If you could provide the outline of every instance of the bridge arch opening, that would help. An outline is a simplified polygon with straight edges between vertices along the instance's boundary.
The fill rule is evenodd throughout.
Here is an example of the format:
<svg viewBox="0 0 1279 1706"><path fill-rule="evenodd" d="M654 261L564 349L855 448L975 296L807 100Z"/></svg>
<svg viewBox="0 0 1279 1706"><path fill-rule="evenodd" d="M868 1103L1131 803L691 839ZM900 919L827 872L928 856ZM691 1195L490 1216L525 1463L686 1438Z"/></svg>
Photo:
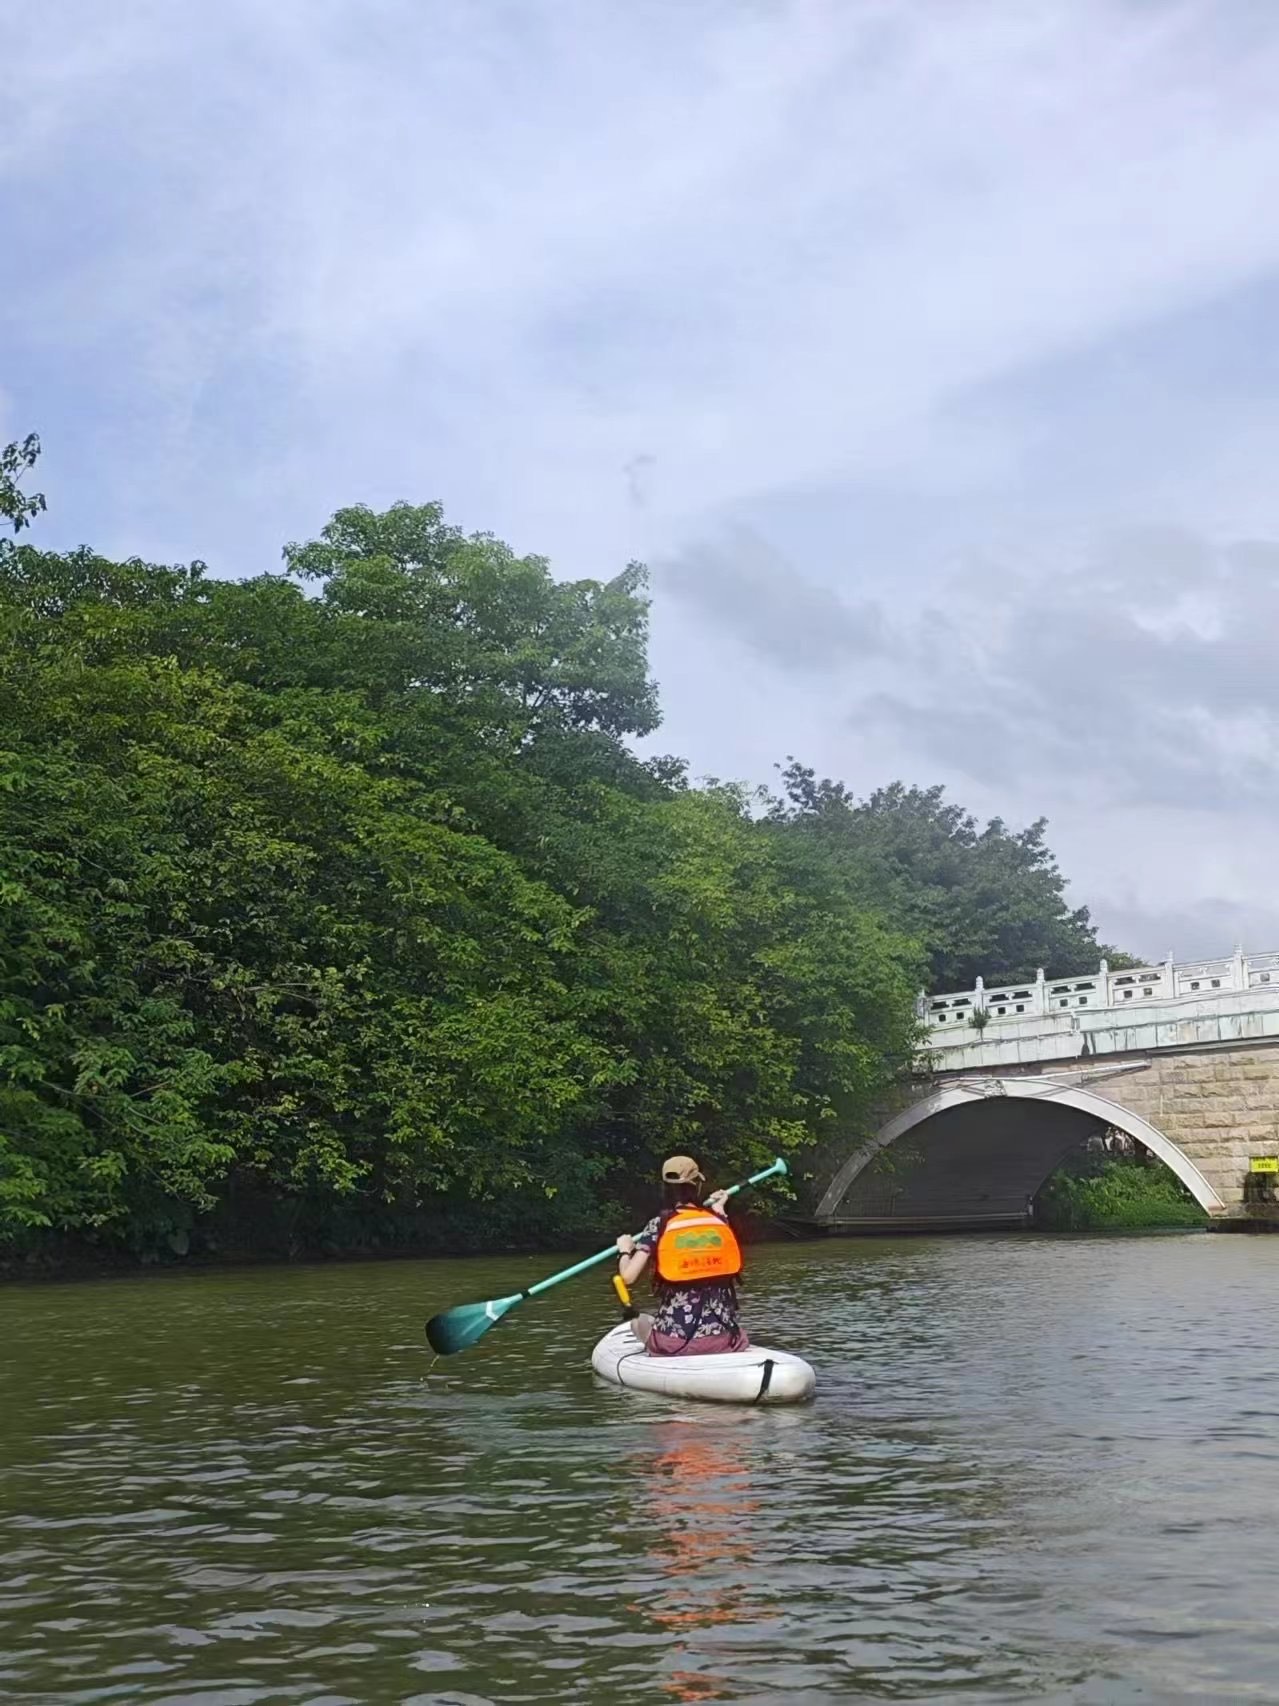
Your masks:
<svg viewBox="0 0 1279 1706"><path fill-rule="evenodd" d="M1151 1123L1094 1091L1041 1078L987 1079L950 1084L894 1117L838 1170L817 1207L818 1222L987 1225L1024 1223L1036 1193L1072 1152L1111 1129L1125 1134L1166 1164L1209 1216L1224 1213L1225 1204L1192 1161Z"/></svg>

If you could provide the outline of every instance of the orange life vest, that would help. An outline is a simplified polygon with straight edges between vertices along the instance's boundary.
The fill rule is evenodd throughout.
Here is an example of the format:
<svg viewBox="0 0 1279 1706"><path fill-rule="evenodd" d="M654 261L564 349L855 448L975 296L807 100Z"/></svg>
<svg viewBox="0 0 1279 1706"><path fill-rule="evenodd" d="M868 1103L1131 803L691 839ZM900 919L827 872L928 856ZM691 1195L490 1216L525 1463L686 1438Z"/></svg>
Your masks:
<svg viewBox="0 0 1279 1706"><path fill-rule="evenodd" d="M731 1226L723 1218L694 1204L676 1208L667 1218L659 1234L656 1250L656 1273L661 1281L674 1285L707 1280L729 1280L740 1274L743 1266L740 1248Z"/></svg>

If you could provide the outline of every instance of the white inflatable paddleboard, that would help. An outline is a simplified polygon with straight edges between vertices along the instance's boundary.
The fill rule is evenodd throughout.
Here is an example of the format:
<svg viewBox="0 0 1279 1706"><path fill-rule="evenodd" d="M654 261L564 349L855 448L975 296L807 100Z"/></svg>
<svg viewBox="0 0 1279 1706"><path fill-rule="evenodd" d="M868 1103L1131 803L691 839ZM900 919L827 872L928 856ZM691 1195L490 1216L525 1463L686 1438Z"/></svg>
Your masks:
<svg viewBox="0 0 1279 1706"><path fill-rule="evenodd" d="M802 1402L812 1397L817 1380L813 1368L798 1356L754 1344L746 1351L704 1355L650 1356L626 1322L608 1332L594 1347L591 1360L595 1373L615 1385L678 1398L738 1404L785 1404Z"/></svg>

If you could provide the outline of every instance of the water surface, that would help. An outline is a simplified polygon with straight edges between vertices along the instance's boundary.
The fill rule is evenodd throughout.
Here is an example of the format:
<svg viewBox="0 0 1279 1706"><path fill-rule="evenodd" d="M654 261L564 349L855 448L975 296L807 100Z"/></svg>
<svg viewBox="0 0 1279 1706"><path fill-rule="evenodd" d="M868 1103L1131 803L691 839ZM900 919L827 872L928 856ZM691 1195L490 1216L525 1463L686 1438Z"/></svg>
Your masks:
<svg viewBox="0 0 1279 1706"><path fill-rule="evenodd" d="M1016 1237L795 1245L751 1253L748 1321L757 1338L805 1353L819 1370L819 1399L804 1410L722 1411L596 1386L586 1364L591 1342L613 1317L606 1279L591 1276L525 1306L472 1351L429 1368L420 1323L434 1307L517 1288L557 1264L540 1258L308 1267L0 1290L0 1694L6 1701L211 1706L648 1701L1279 1701L1279 1239L1190 1234L1128 1241Z"/></svg>

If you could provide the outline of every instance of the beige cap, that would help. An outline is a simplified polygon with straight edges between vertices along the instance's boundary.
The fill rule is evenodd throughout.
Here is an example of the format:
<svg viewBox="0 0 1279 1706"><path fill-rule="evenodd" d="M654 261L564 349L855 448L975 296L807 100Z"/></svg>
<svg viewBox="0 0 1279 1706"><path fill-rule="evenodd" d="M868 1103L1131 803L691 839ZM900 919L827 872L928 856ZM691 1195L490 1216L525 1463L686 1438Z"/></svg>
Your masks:
<svg viewBox="0 0 1279 1706"><path fill-rule="evenodd" d="M700 1184L705 1182L704 1176L695 1160L688 1156L678 1155L669 1158L664 1162L661 1171L664 1183Z"/></svg>

